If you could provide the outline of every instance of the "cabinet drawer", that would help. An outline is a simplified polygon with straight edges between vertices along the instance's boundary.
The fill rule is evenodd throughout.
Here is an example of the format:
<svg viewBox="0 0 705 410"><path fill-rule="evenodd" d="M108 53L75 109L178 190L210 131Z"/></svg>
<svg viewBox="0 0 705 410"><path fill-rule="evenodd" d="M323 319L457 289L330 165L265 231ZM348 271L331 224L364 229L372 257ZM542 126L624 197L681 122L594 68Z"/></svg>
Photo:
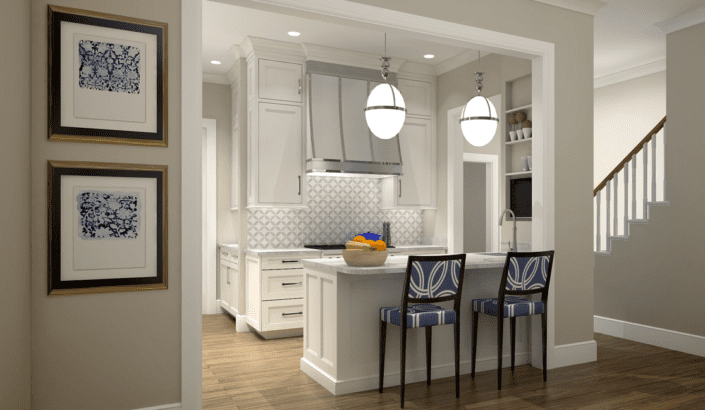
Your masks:
<svg viewBox="0 0 705 410"><path fill-rule="evenodd" d="M303 299L294 299L292 300L268 301L262 303L262 321L261 323L262 331L266 331L303 328Z"/></svg>
<svg viewBox="0 0 705 410"><path fill-rule="evenodd" d="M292 270L288 269L285 270L268 270L262 272L261 292L261 297L263 301L286 299L303 298L303 269L296 269Z"/></svg>
<svg viewBox="0 0 705 410"><path fill-rule="evenodd" d="M303 266L301 262L302 257L269 257L265 258L262 258L262 270L283 269L303 269Z"/></svg>

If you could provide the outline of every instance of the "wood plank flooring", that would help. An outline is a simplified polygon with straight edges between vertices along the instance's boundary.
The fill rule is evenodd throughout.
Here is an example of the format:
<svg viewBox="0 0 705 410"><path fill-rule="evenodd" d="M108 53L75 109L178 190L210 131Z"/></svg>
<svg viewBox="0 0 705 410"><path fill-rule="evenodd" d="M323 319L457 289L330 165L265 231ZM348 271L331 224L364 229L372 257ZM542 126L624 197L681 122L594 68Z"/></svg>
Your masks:
<svg viewBox="0 0 705 410"><path fill-rule="evenodd" d="M478 373L474 382L467 376L461 376L461 399L455 399L454 378L434 380L429 388L424 382L406 385L405 409L466 409L479 410L502 409L531 410L554 409L575 409L596 410L615 409L654 410L671 409L688 410L705 409L705 358L633 342L595 333L598 346L598 362L550 370L547 384L542 382L542 371L528 365L518 366L513 377L509 369L504 369L502 391L496 391L496 370ZM273 340L263 340L253 333L236 333L234 319L227 315L204 315L203 320L203 409L277 409L307 410L330 409L399 409L399 386L387 387L382 395L375 390L340 396L334 396L298 369L302 354L302 337Z"/></svg>

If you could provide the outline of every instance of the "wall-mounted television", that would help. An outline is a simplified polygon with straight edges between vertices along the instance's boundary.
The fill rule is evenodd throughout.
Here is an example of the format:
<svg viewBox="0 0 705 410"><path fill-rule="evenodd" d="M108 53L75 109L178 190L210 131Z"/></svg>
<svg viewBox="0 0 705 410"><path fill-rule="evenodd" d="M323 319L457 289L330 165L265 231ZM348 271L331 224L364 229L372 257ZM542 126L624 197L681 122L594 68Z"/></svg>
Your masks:
<svg viewBox="0 0 705 410"><path fill-rule="evenodd" d="M514 213L517 218L530 218L532 215L532 178L518 178L510 180L510 208Z"/></svg>

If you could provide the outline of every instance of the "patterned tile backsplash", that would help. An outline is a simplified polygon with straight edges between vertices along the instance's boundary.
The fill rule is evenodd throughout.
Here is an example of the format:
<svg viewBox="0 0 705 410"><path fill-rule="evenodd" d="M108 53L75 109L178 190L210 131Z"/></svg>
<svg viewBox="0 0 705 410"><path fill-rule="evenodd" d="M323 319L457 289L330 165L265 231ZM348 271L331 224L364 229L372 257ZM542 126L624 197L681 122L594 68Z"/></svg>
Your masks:
<svg viewBox="0 0 705 410"><path fill-rule="evenodd" d="M421 244L422 232L422 215L420 210L381 210L380 179L347 177L307 176L309 209L273 208L248 209L248 248L283 248L300 247L306 244L340 244L351 239L358 233L367 232L382 233L382 221L391 221L392 245L412 245Z"/></svg>

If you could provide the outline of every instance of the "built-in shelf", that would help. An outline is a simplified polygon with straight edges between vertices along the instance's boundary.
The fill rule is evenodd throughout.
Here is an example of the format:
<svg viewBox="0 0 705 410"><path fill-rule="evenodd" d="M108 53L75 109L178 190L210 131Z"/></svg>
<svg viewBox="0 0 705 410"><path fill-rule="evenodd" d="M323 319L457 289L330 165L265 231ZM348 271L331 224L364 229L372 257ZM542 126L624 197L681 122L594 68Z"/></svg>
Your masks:
<svg viewBox="0 0 705 410"><path fill-rule="evenodd" d="M532 105L530 104L524 106L506 110L505 114L506 113L507 114L523 110L527 109L531 109Z"/></svg>
<svg viewBox="0 0 705 410"><path fill-rule="evenodd" d="M508 145L520 144L522 143L529 142L533 139L531 138L527 138L523 139L514 141L506 141L505 144Z"/></svg>
<svg viewBox="0 0 705 410"><path fill-rule="evenodd" d="M532 175L532 171L520 171L522 172L516 172L508 173L504 174L508 177L521 176L530 176Z"/></svg>

